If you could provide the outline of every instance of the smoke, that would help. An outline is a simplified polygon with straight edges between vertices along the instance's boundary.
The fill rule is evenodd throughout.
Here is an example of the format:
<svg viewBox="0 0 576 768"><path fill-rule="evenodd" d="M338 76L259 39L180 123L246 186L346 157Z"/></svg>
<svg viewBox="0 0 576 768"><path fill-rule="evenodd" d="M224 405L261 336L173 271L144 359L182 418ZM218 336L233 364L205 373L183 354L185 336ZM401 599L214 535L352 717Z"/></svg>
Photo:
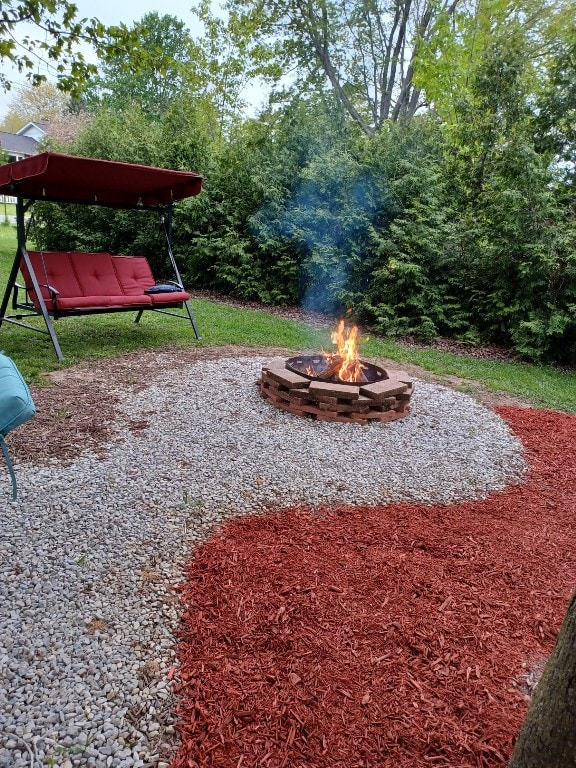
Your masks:
<svg viewBox="0 0 576 768"><path fill-rule="evenodd" d="M384 198L382 185L372 172L361 166L348 154L341 151L333 150L312 161L302 173L300 180L293 192L286 200L264 206L252 219L253 233L262 240L272 237L288 241L300 254L300 292L302 306L310 311L337 312L346 309L353 296L359 293L366 282L370 248L370 236L375 218L382 209Z"/></svg>

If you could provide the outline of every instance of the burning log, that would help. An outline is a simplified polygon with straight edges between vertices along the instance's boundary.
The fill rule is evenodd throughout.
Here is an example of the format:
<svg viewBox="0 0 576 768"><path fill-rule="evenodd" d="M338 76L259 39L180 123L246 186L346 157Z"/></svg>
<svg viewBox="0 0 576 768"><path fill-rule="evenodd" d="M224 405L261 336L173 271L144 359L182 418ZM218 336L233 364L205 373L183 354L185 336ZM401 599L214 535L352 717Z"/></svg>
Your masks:
<svg viewBox="0 0 576 768"><path fill-rule="evenodd" d="M338 352L325 357L328 366L321 370L311 371L306 371L312 376L320 380L326 381L334 379L349 383L365 384L369 381L368 377L364 374L365 365L359 361L355 361L355 374L350 379L342 378L341 374L346 362L344 358Z"/></svg>
<svg viewBox="0 0 576 768"><path fill-rule="evenodd" d="M325 358L327 365L323 370L314 372L315 378L325 381L337 376L343 363L343 359L339 354L334 354Z"/></svg>

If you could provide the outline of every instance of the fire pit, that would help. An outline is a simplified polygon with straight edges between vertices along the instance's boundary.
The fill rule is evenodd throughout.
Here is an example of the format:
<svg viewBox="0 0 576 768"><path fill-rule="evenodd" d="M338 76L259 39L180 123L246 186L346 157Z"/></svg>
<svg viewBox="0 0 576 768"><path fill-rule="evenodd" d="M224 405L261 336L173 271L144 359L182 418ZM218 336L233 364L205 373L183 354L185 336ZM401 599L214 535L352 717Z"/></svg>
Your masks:
<svg viewBox="0 0 576 768"><path fill-rule="evenodd" d="M261 377L258 383L261 395L279 408L294 414L322 420L366 424L370 421L386 422L407 416L413 387L411 379L405 372L398 370L388 370L359 359L357 343L358 327L347 329L341 320L338 329L331 336L338 348L338 352L296 356L285 360L278 358L263 366Z"/></svg>

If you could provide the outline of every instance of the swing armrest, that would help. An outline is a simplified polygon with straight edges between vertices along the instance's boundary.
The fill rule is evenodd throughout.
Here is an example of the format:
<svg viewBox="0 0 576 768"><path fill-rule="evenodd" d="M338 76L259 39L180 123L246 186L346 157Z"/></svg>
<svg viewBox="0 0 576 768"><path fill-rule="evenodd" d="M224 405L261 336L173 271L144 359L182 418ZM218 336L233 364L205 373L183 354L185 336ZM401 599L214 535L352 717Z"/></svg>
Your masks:
<svg viewBox="0 0 576 768"><path fill-rule="evenodd" d="M39 285L42 288L46 288L50 293L52 302L54 303L60 292L54 287L47 283L42 284L41 282Z"/></svg>
<svg viewBox="0 0 576 768"><path fill-rule="evenodd" d="M39 288L46 288L50 293L50 298L54 307L56 306L55 302L60 292L56 288L51 285L47 283L39 283ZM35 289L32 287L27 287L26 285L25 290L28 295ZM38 303L37 299L33 299L33 302L37 307ZM18 286L22 288L24 286Z"/></svg>
<svg viewBox="0 0 576 768"><path fill-rule="evenodd" d="M54 287L49 284L45 283L46 284L40 284L40 287L44 287L48 290L50 291L52 299L54 299L58 296L60 292Z"/></svg>
<svg viewBox="0 0 576 768"><path fill-rule="evenodd" d="M18 290L22 290L26 291L25 286L24 286L17 282L15 282L13 286L12 309L18 309Z"/></svg>
<svg viewBox="0 0 576 768"><path fill-rule="evenodd" d="M23 291L26 297L26 306L32 306L29 296L30 289L25 285L20 284L22 283L15 282L13 286L12 307L14 309L20 308L19 299L19 291ZM41 287L45 287L51 291L52 299L53 301L58 293L58 291L50 286L46 285Z"/></svg>
<svg viewBox="0 0 576 768"><path fill-rule="evenodd" d="M176 281L172 280L164 280L166 281L162 281L162 283L170 285L173 285L179 288L180 291L185 291L184 286L180 283Z"/></svg>

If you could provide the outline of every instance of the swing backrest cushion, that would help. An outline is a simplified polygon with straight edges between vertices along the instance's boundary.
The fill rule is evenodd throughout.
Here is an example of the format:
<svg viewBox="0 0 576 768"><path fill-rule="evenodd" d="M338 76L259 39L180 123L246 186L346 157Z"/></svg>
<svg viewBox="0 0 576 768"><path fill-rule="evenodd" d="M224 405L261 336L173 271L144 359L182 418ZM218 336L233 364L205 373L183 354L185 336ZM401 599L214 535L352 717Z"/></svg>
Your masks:
<svg viewBox="0 0 576 768"><path fill-rule="evenodd" d="M4 436L14 429L34 416L36 411L29 389L14 362L7 356L0 352L0 434Z"/></svg>
<svg viewBox="0 0 576 768"><path fill-rule="evenodd" d="M112 261L115 272L124 294L131 296L140 296L144 293L146 289L154 285L154 278L147 259L143 257L131 257L113 256Z"/></svg>
<svg viewBox="0 0 576 768"><path fill-rule="evenodd" d="M90 309L125 308L133 306L144 307L159 304L186 302L191 296L185 292L150 296L145 293L146 289L154 285L155 281L147 259L141 256L118 256L107 253L61 252L47 252L29 251L28 253L48 311L58 311ZM22 258L21 271L30 297L35 306L39 306L30 275ZM58 292L55 301L50 288ZM51 288L45 287L46 282Z"/></svg>
<svg viewBox="0 0 576 768"><path fill-rule="evenodd" d="M72 269L68 253L62 252L54 252L44 254L44 260L39 252L30 251L29 256L46 305L49 310L53 310L52 294L47 286L55 287L64 296L81 296L82 292L79 284ZM31 278L24 260L22 258L20 268L31 299L36 307L39 306Z"/></svg>

